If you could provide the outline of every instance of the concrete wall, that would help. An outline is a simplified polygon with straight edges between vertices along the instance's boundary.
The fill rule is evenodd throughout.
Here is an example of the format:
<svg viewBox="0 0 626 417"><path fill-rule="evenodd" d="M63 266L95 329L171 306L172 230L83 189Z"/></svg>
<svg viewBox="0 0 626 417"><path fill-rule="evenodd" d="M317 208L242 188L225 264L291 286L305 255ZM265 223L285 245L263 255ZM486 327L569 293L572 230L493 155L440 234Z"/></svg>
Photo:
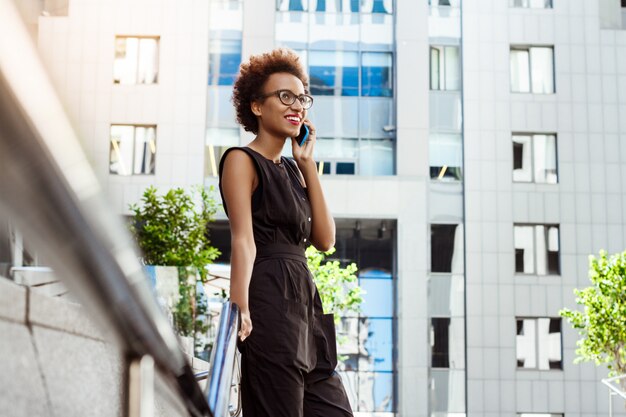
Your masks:
<svg viewBox="0 0 626 417"><path fill-rule="evenodd" d="M123 408L123 363L121 353L115 346L109 344L86 316L81 306L62 299L37 294L0 276L0 416L20 417L25 416L76 416L105 417L126 415ZM157 376L155 407L155 416L186 416L185 410L161 379ZM198 369L206 369L206 362L196 361L193 365Z"/></svg>

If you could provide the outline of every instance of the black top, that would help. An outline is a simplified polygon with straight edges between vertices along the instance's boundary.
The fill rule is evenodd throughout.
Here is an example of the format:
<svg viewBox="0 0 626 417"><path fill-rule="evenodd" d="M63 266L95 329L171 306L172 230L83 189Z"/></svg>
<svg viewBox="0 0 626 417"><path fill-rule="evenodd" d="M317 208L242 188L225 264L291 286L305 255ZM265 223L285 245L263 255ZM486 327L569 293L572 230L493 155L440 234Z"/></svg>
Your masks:
<svg viewBox="0 0 626 417"><path fill-rule="evenodd" d="M298 169L295 160L281 156L281 163L277 164L249 147L234 147L228 149L221 158L219 169L219 188L225 211L228 217L228 209L222 192L222 173L224 162L231 151L237 149L241 150L251 157L255 165L258 177L258 185L251 197L252 218L254 239L257 248L270 244L279 244L296 245L304 248L309 245L309 238L311 231L311 209L306 190L301 183Z"/></svg>

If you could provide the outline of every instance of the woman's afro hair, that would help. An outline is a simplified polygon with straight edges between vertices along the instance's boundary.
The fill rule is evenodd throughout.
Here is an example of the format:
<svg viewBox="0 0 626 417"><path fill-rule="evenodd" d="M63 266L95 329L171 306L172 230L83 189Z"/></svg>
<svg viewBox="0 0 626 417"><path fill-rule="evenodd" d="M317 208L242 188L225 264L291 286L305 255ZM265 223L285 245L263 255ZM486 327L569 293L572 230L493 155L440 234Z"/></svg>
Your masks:
<svg viewBox="0 0 626 417"><path fill-rule="evenodd" d="M244 62L240 66L239 74L234 84L233 91L232 100L235 107L237 122L242 125L245 130L257 134L258 132L258 121L251 109L251 103L262 95L265 83L270 76L275 73L288 73L295 76L301 80L307 93L308 91L308 78L302 66L298 55L292 50L285 48L279 48L267 53L251 56L248 62Z"/></svg>

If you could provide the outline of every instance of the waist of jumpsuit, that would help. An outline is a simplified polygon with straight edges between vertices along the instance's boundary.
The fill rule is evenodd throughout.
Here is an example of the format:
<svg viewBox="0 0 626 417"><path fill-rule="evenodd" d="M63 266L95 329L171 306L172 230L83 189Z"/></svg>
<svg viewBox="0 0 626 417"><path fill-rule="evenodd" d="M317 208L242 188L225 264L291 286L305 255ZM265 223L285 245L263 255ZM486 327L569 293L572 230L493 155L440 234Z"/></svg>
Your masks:
<svg viewBox="0 0 626 417"><path fill-rule="evenodd" d="M255 263L269 258L283 258L301 261L306 263L305 249L301 246L297 245L278 243L272 243L274 244L257 245Z"/></svg>

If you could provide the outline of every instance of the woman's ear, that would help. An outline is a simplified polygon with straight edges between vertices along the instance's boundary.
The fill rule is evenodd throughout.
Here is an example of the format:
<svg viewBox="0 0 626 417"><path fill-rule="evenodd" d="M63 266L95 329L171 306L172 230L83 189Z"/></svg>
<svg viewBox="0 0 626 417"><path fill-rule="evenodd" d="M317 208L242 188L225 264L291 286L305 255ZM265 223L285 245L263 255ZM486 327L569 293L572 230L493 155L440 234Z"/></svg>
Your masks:
<svg viewBox="0 0 626 417"><path fill-rule="evenodd" d="M261 116L262 112L261 111L261 104L260 102L255 100L256 101L252 101L250 105L251 106L251 110L255 116Z"/></svg>

